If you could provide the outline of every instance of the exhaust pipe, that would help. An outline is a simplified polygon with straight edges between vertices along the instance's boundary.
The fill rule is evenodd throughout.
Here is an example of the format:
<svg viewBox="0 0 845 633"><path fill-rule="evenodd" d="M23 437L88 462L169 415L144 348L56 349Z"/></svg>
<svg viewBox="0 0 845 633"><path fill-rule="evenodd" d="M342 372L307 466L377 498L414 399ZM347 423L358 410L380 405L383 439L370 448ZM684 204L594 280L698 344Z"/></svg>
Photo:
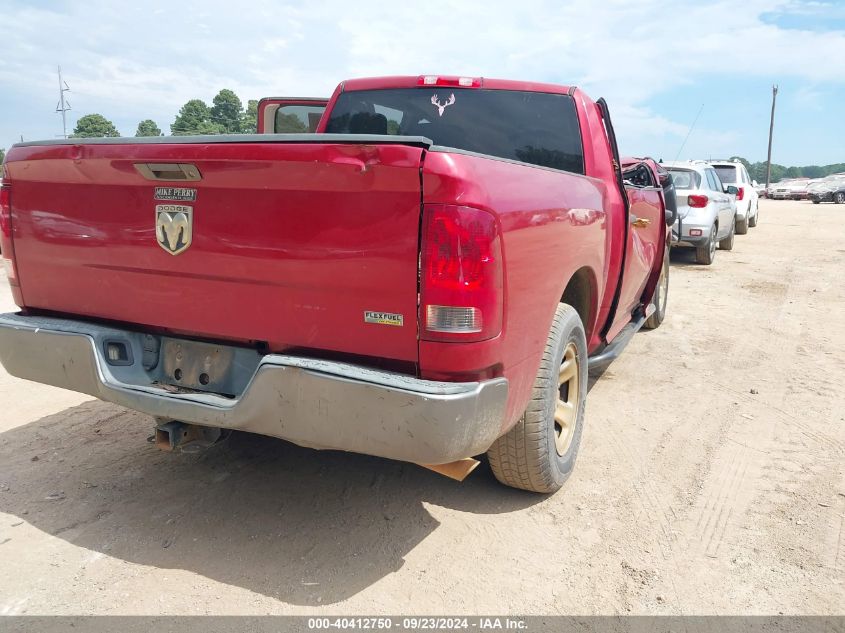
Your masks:
<svg viewBox="0 0 845 633"><path fill-rule="evenodd" d="M428 464L420 464L420 466L438 473L452 479L462 482L481 462L472 458L465 458L450 463L430 465Z"/></svg>
<svg viewBox="0 0 845 633"><path fill-rule="evenodd" d="M155 446L166 452L175 452L178 448L179 452L195 453L208 448L222 439L223 435L222 428L201 426L172 420L165 423L158 424L155 428Z"/></svg>

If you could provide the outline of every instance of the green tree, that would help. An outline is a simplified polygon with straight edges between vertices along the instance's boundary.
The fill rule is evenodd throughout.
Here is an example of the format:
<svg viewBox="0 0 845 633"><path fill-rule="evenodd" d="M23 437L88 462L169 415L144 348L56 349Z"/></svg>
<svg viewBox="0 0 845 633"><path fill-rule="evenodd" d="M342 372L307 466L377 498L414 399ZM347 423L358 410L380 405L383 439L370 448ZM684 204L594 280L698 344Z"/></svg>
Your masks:
<svg viewBox="0 0 845 633"><path fill-rule="evenodd" d="M3 148L0 148L0 163L1 165L5 157L5 152Z"/></svg>
<svg viewBox="0 0 845 633"><path fill-rule="evenodd" d="M728 160L734 161L738 160L740 162L745 166L750 176L752 168L752 164L749 161L742 157L738 156L733 156Z"/></svg>
<svg viewBox="0 0 845 633"><path fill-rule="evenodd" d="M88 138L111 137L119 137L120 135L114 124L103 116L95 113L83 116L78 120L71 138Z"/></svg>
<svg viewBox="0 0 845 633"><path fill-rule="evenodd" d="M257 111L258 101L252 99L248 101L247 107L241 118L240 132L246 134L253 134L257 132Z"/></svg>
<svg viewBox="0 0 845 633"><path fill-rule="evenodd" d="M240 133L242 129L243 109L242 102L232 90L226 89L222 89L213 99L213 104L210 110L210 117L212 122L220 127L222 132L228 134L233 134Z"/></svg>
<svg viewBox="0 0 845 633"><path fill-rule="evenodd" d="M178 135L220 134L221 130L220 126L212 122L210 109L201 99L193 99L183 105L171 126L171 134Z"/></svg>
<svg viewBox="0 0 845 633"><path fill-rule="evenodd" d="M775 183L785 178L822 178L832 174L845 172L845 163L832 164L823 166L815 165L787 167L776 163L771 163L770 182ZM751 178L761 184L765 184L767 165L765 161L750 163L743 158L735 155L731 160L737 159L745 164Z"/></svg>
<svg viewBox="0 0 845 633"><path fill-rule="evenodd" d="M161 136L162 134L161 130L153 120L149 119L140 122L135 135L137 137L154 137Z"/></svg>

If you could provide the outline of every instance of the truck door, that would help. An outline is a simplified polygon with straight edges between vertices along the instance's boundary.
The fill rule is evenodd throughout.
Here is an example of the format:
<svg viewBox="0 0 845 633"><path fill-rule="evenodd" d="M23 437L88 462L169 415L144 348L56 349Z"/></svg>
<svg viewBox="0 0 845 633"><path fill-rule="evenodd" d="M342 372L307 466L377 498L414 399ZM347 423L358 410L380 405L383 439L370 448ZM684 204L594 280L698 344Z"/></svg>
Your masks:
<svg viewBox="0 0 845 633"><path fill-rule="evenodd" d="M257 134L303 133L312 133L316 132L317 127L328 102L328 98L293 97L281 98L274 97L261 99L258 104L257 111Z"/></svg>
<svg viewBox="0 0 845 633"><path fill-rule="evenodd" d="M662 259L661 246L661 233L665 231L663 203L659 183L653 183L646 186L636 186L627 183L625 188L630 205L626 255L620 299L618 304L617 319L627 322L632 312L643 302L649 301L650 297L643 297L643 292L657 261ZM651 172L644 166L644 172Z"/></svg>
<svg viewBox="0 0 845 633"><path fill-rule="evenodd" d="M654 268L662 259L662 252L657 251L663 247L664 211L660 184L655 181L650 169L642 164L643 170L649 173L651 180L646 187L625 183L616 139L606 102L600 98L597 102L612 152L617 184L626 204L627 218L624 242L624 255L619 282L611 308L611 314L603 332L605 339L608 343L630 322L632 313L643 301L642 295Z"/></svg>

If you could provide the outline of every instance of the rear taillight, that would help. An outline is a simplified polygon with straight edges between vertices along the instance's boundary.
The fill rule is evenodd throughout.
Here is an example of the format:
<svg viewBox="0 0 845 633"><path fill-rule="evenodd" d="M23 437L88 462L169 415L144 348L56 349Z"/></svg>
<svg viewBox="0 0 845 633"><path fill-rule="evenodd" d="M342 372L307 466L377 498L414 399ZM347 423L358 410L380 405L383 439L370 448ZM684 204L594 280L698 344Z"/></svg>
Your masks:
<svg viewBox="0 0 845 633"><path fill-rule="evenodd" d="M696 194L688 196L688 206L695 208L702 208L707 206L709 200L706 195L699 195Z"/></svg>
<svg viewBox="0 0 845 633"><path fill-rule="evenodd" d="M14 263L12 237L12 220L11 211L10 186L0 186L0 257L10 283L17 284L17 277Z"/></svg>
<svg viewBox="0 0 845 633"><path fill-rule="evenodd" d="M738 187L738 190L736 195L736 199L737 201L741 201L744 199L745 189L744 187Z"/></svg>
<svg viewBox="0 0 845 633"><path fill-rule="evenodd" d="M500 333L502 325L503 295L501 238L496 217L486 211L465 207L438 204L424 206L422 240L420 308L421 338L425 340L446 341L477 341L494 337Z"/></svg>

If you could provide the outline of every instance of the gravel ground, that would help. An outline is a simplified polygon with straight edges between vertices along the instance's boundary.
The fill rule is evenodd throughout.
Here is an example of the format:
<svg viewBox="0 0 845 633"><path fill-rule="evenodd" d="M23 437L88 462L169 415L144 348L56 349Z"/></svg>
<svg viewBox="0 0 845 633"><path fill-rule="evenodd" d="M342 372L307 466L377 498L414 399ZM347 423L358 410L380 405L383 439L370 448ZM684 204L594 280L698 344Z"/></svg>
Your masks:
<svg viewBox="0 0 845 633"><path fill-rule="evenodd" d="M836 614L845 612L845 398L845 339L841 327L845 310L845 207L794 202L762 201L760 226L737 238L733 252L718 252L713 267L697 266L686 253L673 256L668 319L658 331L638 333L620 359L591 385L584 438L576 471L561 493L546 498L501 488L484 465L461 485L415 466L356 455L306 450L272 439L241 434L201 455L164 455L147 442L153 422L146 416L67 392L0 375L0 614L178 614L435 613ZM5 286L0 289L0 309L14 309Z"/></svg>

